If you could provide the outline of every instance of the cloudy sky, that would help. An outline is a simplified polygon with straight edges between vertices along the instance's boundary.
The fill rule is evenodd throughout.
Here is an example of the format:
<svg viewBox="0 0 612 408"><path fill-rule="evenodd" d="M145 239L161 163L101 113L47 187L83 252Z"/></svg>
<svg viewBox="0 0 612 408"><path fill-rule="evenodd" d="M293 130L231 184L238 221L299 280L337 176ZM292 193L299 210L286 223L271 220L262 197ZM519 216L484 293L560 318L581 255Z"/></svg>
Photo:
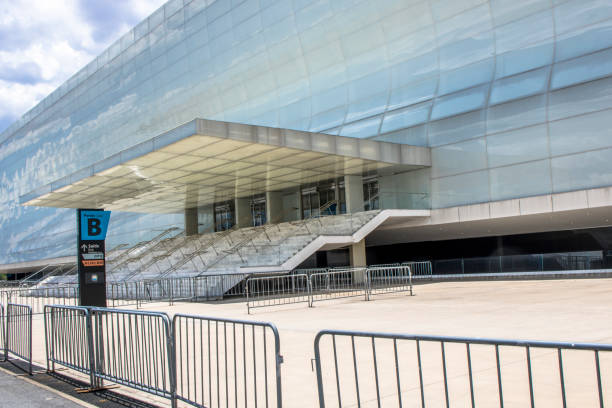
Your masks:
<svg viewBox="0 0 612 408"><path fill-rule="evenodd" d="M141 21L163 4L166 0L0 0L0 133L17 119L94 58L124 33Z"/></svg>

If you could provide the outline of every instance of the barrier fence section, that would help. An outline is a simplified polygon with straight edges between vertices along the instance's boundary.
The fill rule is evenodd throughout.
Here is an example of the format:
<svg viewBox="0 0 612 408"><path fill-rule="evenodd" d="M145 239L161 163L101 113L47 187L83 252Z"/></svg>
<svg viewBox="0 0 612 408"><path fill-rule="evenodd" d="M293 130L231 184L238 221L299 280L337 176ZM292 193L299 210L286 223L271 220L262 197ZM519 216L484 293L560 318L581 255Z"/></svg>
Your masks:
<svg viewBox="0 0 612 408"><path fill-rule="evenodd" d="M68 306L46 306L44 316L45 342L47 371L54 372L56 364L81 372L90 376L90 383L94 388L97 382L93 376L92 368L95 364L93 350L93 336L89 311L86 307Z"/></svg>
<svg viewBox="0 0 612 408"><path fill-rule="evenodd" d="M11 355L26 362L28 367L28 371L31 376L32 372L32 308L28 305L16 304L8 303L6 313L6 342L4 360L8 361Z"/></svg>
<svg viewBox="0 0 612 408"><path fill-rule="evenodd" d="M95 364L93 378L100 380L107 380L162 397L174 400L175 387L174 360L170 322L168 316L164 313L135 311L101 308L90 308L91 323Z"/></svg>
<svg viewBox="0 0 612 408"><path fill-rule="evenodd" d="M247 309L249 314L251 309L255 308L296 303L307 303L310 307L311 303L311 295L310 281L308 276L304 274L294 274L290 275L249 278L246 285Z"/></svg>
<svg viewBox="0 0 612 408"><path fill-rule="evenodd" d="M333 299L363 296L368 300L368 296L366 278L366 268L353 268L349 269L334 269L326 272L318 273L314 273L310 275L311 298L311 305L317 301L329 300Z"/></svg>
<svg viewBox="0 0 612 408"><path fill-rule="evenodd" d="M282 407L280 338L276 327L269 323L212 318L178 314L173 317L173 330L177 369L177 399L198 407Z"/></svg>
<svg viewBox="0 0 612 408"><path fill-rule="evenodd" d="M2 303L0 303L0 358L5 359L6 351L6 328L5 311L4 307Z"/></svg>
<svg viewBox="0 0 612 408"><path fill-rule="evenodd" d="M363 296L366 301L376 295L401 292L408 292L412 297L413 293L411 267L407 265L396 265L389 266L341 268L328 269L321 272L313 272L308 275L304 274L294 274L257 277L247 279L247 308L249 313L254 308L275 306L298 303L307 303L309 307L313 307L314 302L334 299Z"/></svg>
<svg viewBox="0 0 612 408"><path fill-rule="evenodd" d="M41 288L4 288L0 289L0 303L8 304L9 303L28 305L34 314L43 314L45 305L53 303L63 305L77 305L78 301L78 288L75 284L70 286L47 287Z"/></svg>
<svg viewBox="0 0 612 408"><path fill-rule="evenodd" d="M413 406L416 400L422 408L432 406L501 406L508 404L515 406L576 406L603 407L612 397L603 384L609 384L610 379L602 378L602 367L612 368L612 345L569 343L407 335L325 330L316 335L314 345L319 402L319 407L332 406Z"/></svg>
<svg viewBox="0 0 612 408"><path fill-rule="evenodd" d="M401 266L387 267L372 267L365 269L367 285L367 300L368 300L375 295L400 292L409 292L411 296L413 295L412 276L411 267L406 265L399 265Z"/></svg>
<svg viewBox="0 0 612 408"><path fill-rule="evenodd" d="M419 262L405 262L400 265L405 266L410 266L411 270L413 276L432 276L432 263L429 261L421 261Z"/></svg>
<svg viewBox="0 0 612 408"><path fill-rule="evenodd" d="M112 307L134 305L138 308L144 303L159 302L167 302L171 305L176 301L194 301L223 299L228 296L246 296L246 290L245 279L250 275L246 274L216 274L192 277L168 278L149 280L117 282L108 282L107 287L107 298Z"/></svg>

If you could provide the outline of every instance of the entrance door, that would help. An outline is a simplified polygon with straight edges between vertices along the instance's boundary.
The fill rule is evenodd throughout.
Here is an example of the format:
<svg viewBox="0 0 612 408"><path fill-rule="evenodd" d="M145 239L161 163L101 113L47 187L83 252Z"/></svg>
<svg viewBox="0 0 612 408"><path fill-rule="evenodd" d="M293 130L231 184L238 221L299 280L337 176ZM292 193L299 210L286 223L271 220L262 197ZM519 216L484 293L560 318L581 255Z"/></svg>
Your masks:
<svg viewBox="0 0 612 408"><path fill-rule="evenodd" d="M255 198L250 202L253 224L253 226L258 226L265 225L267 221L266 212L266 200L264 196L259 198Z"/></svg>
<svg viewBox="0 0 612 408"><path fill-rule="evenodd" d="M227 202L225 203L215 204L215 231L221 231L228 230L234 226L234 208L232 202Z"/></svg>

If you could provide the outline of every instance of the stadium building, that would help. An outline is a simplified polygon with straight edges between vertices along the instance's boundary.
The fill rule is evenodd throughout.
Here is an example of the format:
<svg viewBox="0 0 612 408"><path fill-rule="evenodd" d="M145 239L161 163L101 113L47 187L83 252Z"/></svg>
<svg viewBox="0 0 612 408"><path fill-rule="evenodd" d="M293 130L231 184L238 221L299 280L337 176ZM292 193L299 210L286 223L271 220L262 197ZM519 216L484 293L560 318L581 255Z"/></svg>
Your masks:
<svg viewBox="0 0 612 408"><path fill-rule="evenodd" d="M298 268L432 260L435 273L491 272L612 268L612 2L597 0L315 0L172 0L130 31L0 135L0 272L18 277L25 273L70 275L76 252L75 208L102 208L113 211L107 241L110 277L116 280L234 271L257 272Z"/></svg>

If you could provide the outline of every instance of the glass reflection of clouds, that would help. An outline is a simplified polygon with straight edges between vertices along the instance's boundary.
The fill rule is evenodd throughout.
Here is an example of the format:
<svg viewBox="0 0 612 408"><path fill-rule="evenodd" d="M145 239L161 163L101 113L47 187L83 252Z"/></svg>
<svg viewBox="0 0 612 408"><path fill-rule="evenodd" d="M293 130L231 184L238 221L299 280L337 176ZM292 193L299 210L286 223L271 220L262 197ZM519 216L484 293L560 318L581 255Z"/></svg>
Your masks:
<svg viewBox="0 0 612 408"><path fill-rule="evenodd" d="M198 117L305 130L431 146L443 152L444 164L434 161L430 180L433 208L612 184L612 173L595 165L579 165L583 159L605 164L608 149L586 155L579 142L572 146L566 129L576 129L587 120L583 115L612 108L612 2L593 0L522 0L423 0L322 0L314 2L275 0L248 0L240 2L201 0L172 0L142 22L0 135L0 264L74 253L74 211L19 207L18 196ZM180 223L183 216L118 214L113 216L110 241L132 243L151 236L153 230ZM515 154L517 142L529 151L528 128L515 138L497 135L532 126L541 134L541 126L547 126L547 156ZM578 134L588 138L590 145L602 149L612 145L604 120L596 116ZM463 149L445 146L477 138L469 154L485 161L486 168L466 168ZM516 185L516 174L530 173L530 183ZM570 154L557 159L556 151ZM538 140L539 153L545 140Z"/></svg>

